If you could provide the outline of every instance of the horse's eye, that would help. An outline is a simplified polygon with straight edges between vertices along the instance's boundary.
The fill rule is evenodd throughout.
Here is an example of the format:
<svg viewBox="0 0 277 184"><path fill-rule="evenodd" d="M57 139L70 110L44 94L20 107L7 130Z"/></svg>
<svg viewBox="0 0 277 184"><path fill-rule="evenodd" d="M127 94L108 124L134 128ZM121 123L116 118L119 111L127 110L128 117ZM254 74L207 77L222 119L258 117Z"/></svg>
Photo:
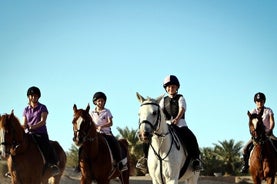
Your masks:
<svg viewBox="0 0 277 184"><path fill-rule="evenodd" d="M157 111L154 111L153 113L154 117L157 113Z"/></svg>

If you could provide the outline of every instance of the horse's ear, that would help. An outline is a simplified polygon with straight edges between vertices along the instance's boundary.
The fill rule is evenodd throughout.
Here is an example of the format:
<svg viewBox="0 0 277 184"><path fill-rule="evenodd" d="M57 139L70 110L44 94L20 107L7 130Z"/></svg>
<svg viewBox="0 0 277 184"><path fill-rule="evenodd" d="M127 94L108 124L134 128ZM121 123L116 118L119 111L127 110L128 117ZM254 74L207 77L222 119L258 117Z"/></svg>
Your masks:
<svg viewBox="0 0 277 184"><path fill-rule="evenodd" d="M14 109L12 109L11 114L12 115L14 115Z"/></svg>
<svg viewBox="0 0 277 184"><path fill-rule="evenodd" d="M250 119L251 115L251 114L248 110L247 114Z"/></svg>
<svg viewBox="0 0 277 184"><path fill-rule="evenodd" d="M74 114L77 110L77 108L76 104L74 104L73 108Z"/></svg>
<svg viewBox="0 0 277 184"><path fill-rule="evenodd" d="M156 98L156 101L159 103L164 96L164 94Z"/></svg>
<svg viewBox="0 0 277 184"><path fill-rule="evenodd" d="M136 93L137 98L141 104L142 103L143 103L144 100L145 102L145 98L141 96L137 91Z"/></svg>
<svg viewBox="0 0 277 184"><path fill-rule="evenodd" d="M86 112L89 112L90 108L89 102L86 108Z"/></svg>

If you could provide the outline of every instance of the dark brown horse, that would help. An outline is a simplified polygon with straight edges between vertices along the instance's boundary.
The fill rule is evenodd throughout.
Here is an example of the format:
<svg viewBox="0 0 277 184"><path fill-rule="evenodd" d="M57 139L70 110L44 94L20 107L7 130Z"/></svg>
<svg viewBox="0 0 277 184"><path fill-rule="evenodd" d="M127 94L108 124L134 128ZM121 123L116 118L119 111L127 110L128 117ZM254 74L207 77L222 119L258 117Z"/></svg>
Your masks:
<svg viewBox="0 0 277 184"><path fill-rule="evenodd" d="M254 147L250 156L250 166L249 170L253 180L254 184L261 184L262 180L266 180L267 184L274 184L276 169L277 164L276 163L276 153L269 138L266 134L264 125L262 119L261 114L252 114L248 111L249 121L249 129L252 136L253 144L254 142Z"/></svg>
<svg viewBox="0 0 277 184"><path fill-rule="evenodd" d="M103 135L102 135L96 131L96 127L89 113L90 106L88 105L85 110L81 109L77 109L76 105L73 106L74 113L73 126L74 136L73 140L77 146L80 146L79 153L79 162L82 176L81 177L81 184L90 184L94 180L100 184L108 184L112 178L120 177L119 178L122 184L129 184L129 169L125 171L121 172L113 166L112 161L111 155L108 144ZM125 139L121 139L119 142L122 151L128 159L128 144Z"/></svg>
<svg viewBox="0 0 277 184"><path fill-rule="evenodd" d="M66 160L66 155L59 143L55 141L51 141L51 144L55 150L57 154L59 161L58 167L60 168L60 174L52 177L51 173L44 165L44 159L39 149L37 144L33 141L32 135L26 134L18 119L12 111L11 114L7 114L0 116L0 143L2 157L7 159L8 168L11 175L12 184L33 184L48 183L48 179L50 178L54 184L58 184L65 168Z"/></svg>

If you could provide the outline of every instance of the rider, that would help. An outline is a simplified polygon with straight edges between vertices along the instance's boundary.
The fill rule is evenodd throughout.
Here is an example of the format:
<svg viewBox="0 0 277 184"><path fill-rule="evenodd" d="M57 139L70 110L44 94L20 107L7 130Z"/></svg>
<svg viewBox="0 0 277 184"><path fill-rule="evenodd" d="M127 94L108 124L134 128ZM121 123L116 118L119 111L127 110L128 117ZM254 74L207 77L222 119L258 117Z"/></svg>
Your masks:
<svg viewBox="0 0 277 184"><path fill-rule="evenodd" d="M182 142L186 145L187 150L188 154L192 159L193 170L197 171L203 169L199 158L200 152L198 145L197 139L193 133L188 127L185 120L186 103L184 97L180 94L178 94L178 90L180 86L179 81L177 77L173 75L169 75L164 79L163 86L166 91L168 95L161 100L159 104L165 115L166 119L171 121L171 126L178 132L181 137ZM144 157L138 160L137 167L138 168L145 172L147 169L147 160L149 144L144 143L143 145Z"/></svg>
<svg viewBox="0 0 277 184"><path fill-rule="evenodd" d="M269 136L271 139L276 140L275 136L273 134L273 129L275 125L274 117L274 113L273 112L269 107L265 107L264 105L266 101L266 97L263 93L259 92L254 95L254 101L256 105L256 108L251 111L251 114L259 114L261 111L262 115L262 118L264 126L265 124L265 129L267 136ZM253 144L252 139L248 141L248 142L243 149L243 165L241 171L241 173L247 173L249 167L248 162L251 150L252 150L253 146Z"/></svg>
<svg viewBox="0 0 277 184"><path fill-rule="evenodd" d="M58 175L60 172L60 170L56 164L58 162L56 154L55 155L54 150L50 144L46 125L46 121L48 113L47 107L39 102L39 99L41 96L40 88L33 86L28 89L27 93L28 101L28 106L24 108L23 117L23 126L25 130L29 133L33 135L33 137L37 143L45 158L47 163L46 162L46 167L50 168L53 175Z"/></svg>
<svg viewBox="0 0 277 184"><path fill-rule="evenodd" d="M120 160L122 159L121 150L120 146L117 140L113 135L111 129L111 125L112 127L113 123L112 119L113 117L109 109L105 108L105 104L107 99L106 95L102 92L96 92L93 97L93 102L95 105L95 109L91 111L91 115L92 119L96 126L97 131L101 133L106 139L110 147L116 162L116 166L118 167L120 171L124 171L128 169L126 163L127 165L127 161L126 159Z"/></svg>

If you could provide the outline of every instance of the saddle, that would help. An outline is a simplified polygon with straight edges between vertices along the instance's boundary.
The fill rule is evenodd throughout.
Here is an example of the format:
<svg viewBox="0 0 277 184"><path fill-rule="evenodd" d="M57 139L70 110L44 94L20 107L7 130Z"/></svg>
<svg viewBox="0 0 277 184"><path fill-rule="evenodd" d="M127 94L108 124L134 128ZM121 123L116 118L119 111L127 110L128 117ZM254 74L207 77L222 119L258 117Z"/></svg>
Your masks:
<svg viewBox="0 0 277 184"><path fill-rule="evenodd" d="M176 146L179 151L180 149L180 143L182 144L183 148L187 148L186 147L186 145L179 132L175 129L178 129L173 126L175 125L168 125L169 127L169 129L173 139L173 142ZM184 154L187 155L187 158L179 173L179 179L184 175L192 159L193 158L189 155L188 155L186 150L184 149L182 150L184 150Z"/></svg>
<svg viewBox="0 0 277 184"><path fill-rule="evenodd" d="M111 155L113 165L116 167L117 166L116 164L119 164L121 162L122 165L126 165L127 163L127 153L123 152L121 148L121 146L119 142L119 141L114 138L113 135L100 134L104 136L104 138L107 143L110 155ZM120 154L121 155L117 155L118 151ZM119 162L117 163L116 163L116 159ZM116 158L116 157L120 157L121 158ZM114 144L118 144L118 146L116 145Z"/></svg>

